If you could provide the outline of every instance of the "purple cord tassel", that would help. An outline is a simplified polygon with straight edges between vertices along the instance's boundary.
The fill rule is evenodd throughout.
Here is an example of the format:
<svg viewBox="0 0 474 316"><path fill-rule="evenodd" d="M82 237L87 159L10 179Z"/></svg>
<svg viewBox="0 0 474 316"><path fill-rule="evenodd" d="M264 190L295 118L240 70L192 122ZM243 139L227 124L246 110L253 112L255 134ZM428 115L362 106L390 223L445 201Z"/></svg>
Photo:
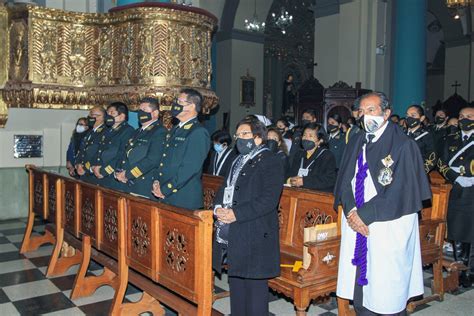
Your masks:
<svg viewBox="0 0 474 316"><path fill-rule="evenodd" d="M367 269L367 237L357 233L355 249L354 250L354 257L352 260L352 264L358 267L360 274L357 282L359 286L364 286L368 284L368 281L366 277ZM368 164L363 162L363 152L361 151L358 158L358 171L356 175L355 194L355 203L358 210L364 203L364 183L367 176Z"/></svg>

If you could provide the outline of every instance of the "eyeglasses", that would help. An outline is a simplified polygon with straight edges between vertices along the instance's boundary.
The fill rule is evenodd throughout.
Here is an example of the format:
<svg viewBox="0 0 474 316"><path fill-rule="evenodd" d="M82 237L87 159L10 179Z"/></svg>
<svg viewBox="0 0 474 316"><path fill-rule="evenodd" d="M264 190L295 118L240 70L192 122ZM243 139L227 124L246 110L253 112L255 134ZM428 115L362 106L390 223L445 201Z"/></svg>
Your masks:
<svg viewBox="0 0 474 316"><path fill-rule="evenodd" d="M187 106L192 105L192 102L190 102L186 100L178 99L176 98L174 101L174 103L178 104L182 106ZM182 103L186 103L187 104L182 104Z"/></svg>
<svg viewBox="0 0 474 316"><path fill-rule="evenodd" d="M252 133L251 131L245 131L238 133L234 134L234 139L241 138L244 136L249 135L253 134Z"/></svg>

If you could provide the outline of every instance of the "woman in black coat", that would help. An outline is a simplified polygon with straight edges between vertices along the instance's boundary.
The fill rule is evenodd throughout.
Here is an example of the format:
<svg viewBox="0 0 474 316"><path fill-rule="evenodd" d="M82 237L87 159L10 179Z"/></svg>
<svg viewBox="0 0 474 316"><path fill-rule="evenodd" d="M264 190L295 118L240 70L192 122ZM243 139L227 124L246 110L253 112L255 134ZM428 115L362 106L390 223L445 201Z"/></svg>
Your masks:
<svg viewBox="0 0 474 316"><path fill-rule="evenodd" d="M280 271L279 229L277 208L283 187L284 175L281 160L265 146L267 135L264 125L254 118L240 121L237 127L236 138L236 147L240 154L234 161L226 180L216 195L214 211L216 218L216 230L213 251L213 268L220 274L222 265L226 263L228 268L231 308L232 315L268 315L268 279L279 276Z"/></svg>
<svg viewBox="0 0 474 316"><path fill-rule="evenodd" d="M302 146L304 150L297 153L287 175L288 181L286 182L292 186L321 191L332 192L336 179L336 160L334 155L327 147L327 135L321 125L316 123L312 123L305 126L302 139Z"/></svg>
<svg viewBox="0 0 474 316"><path fill-rule="evenodd" d="M284 168L284 174L288 173L289 168L289 164L288 151L287 146L282 135L278 129L272 127L267 129L267 146L276 156L280 158Z"/></svg>

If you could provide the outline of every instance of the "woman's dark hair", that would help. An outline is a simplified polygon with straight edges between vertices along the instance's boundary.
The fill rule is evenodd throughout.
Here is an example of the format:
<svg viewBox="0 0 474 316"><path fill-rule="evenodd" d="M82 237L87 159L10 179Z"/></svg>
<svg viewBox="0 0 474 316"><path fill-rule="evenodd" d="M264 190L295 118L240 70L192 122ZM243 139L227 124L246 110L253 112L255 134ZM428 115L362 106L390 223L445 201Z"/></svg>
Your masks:
<svg viewBox="0 0 474 316"><path fill-rule="evenodd" d="M108 108L114 107L118 113L118 115L123 114L125 114L125 120L128 120L128 109L127 105L121 102L112 102L107 108L108 111L110 109Z"/></svg>
<svg viewBox="0 0 474 316"><path fill-rule="evenodd" d="M354 117L349 117L347 120L347 124L355 124L356 121Z"/></svg>
<svg viewBox="0 0 474 316"><path fill-rule="evenodd" d="M336 113L329 116L329 118L331 118L335 120L338 124L341 124L342 123L342 119L340 115Z"/></svg>
<svg viewBox="0 0 474 316"><path fill-rule="evenodd" d="M216 142L221 144L226 143L229 147L232 143L232 138L230 134L227 131L219 130L215 132L211 135L212 142Z"/></svg>
<svg viewBox="0 0 474 316"><path fill-rule="evenodd" d="M288 120L284 117L282 117L278 119L277 121L278 122L276 123L281 122L285 125L284 126L289 128L290 124Z"/></svg>
<svg viewBox="0 0 474 316"><path fill-rule="evenodd" d="M85 122L86 123L85 125L87 126L87 118L85 117L80 117L76 122L75 127L72 133L74 135L78 134L76 130L77 125L78 125L81 120Z"/></svg>
<svg viewBox="0 0 474 316"><path fill-rule="evenodd" d="M246 119L248 118L244 118L237 124L236 128L237 130L240 126L245 124L250 126L253 136L255 137L257 136L261 138L263 142L261 143L265 144L267 140L267 131L265 125L257 119L252 118Z"/></svg>
<svg viewBox="0 0 474 316"><path fill-rule="evenodd" d="M310 123L306 125L305 126L303 130L303 135L307 129L313 130L316 131L316 135L318 139L318 140L322 140L322 143L319 145L322 147L328 147L328 135L324 128L323 128L321 124L317 123Z"/></svg>
<svg viewBox="0 0 474 316"><path fill-rule="evenodd" d="M314 109L308 108L310 109L306 109L301 113L304 114L306 113L311 115L312 116L314 117L312 118L317 118L316 111Z"/></svg>
<svg viewBox="0 0 474 316"><path fill-rule="evenodd" d="M280 143L279 148L279 149L285 153L285 155L288 155L288 148L284 139L282 135L278 129L274 127L269 127L267 131L267 136L269 132L273 132L277 134Z"/></svg>
<svg viewBox="0 0 474 316"><path fill-rule="evenodd" d="M423 116L424 116L424 110L420 105L414 104L412 105L410 105L407 110L411 108L415 108L420 116L420 117Z"/></svg>

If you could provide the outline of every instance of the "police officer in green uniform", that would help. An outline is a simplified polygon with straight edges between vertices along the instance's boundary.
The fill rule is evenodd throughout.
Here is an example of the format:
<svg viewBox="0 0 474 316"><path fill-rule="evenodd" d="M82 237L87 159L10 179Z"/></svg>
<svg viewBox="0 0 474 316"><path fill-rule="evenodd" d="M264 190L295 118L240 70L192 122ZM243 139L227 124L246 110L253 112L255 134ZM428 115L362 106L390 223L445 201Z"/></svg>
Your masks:
<svg viewBox="0 0 474 316"><path fill-rule="evenodd" d="M447 220L447 239L453 241L454 259L461 261L470 269L461 272L460 283L465 287L470 287L474 281L474 168L474 106L468 106L461 110L459 116L459 132L447 136L443 154L438 161L438 167L440 172L453 186L449 198Z"/></svg>
<svg viewBox="0 0 474 316"><path fill-rule="evenodd" d="M140 109L138 112L138 117L141 127L136 130L134 135L129 140L124 153L118 164L115 174L116 179L122 183L127 184L128 188L127 192L133 193L148 198L153 198L151 191L153 180L153 169L158 167L162 156L163 144L167 130L159 123L159 108L158 99L148 97L140 100Z"/></svg>
<svg viewBox="0 0 474 316"><path fill-rule="evenodd" d="M198 209L203 207L203 196L201 178L203 164L210 148L210 138L208 132L198 121L197 116L201 109L202 97L200 93L193 89L183 89L180 93L177 101L173 104L172 115L179 120L179 124L174 126L166 138L162 160L156 172L156 180L153 185L153 194L163 202L174 206L192 209Z"/></svg>
<svg viewBox="0 0 474 316"><path fill-rule="evenodd" d="M341 132L342 123L342 119L339 114L333 114L328 118L327 131L329 135L329 139L328 143L329 145L329 149L334 155L336 159L336 169L339 169L346 143L345 138L345 133Z"/></svg>
<svg viewBox="0 0 474 316"><path fill-rule="evenodd" d="M134 130L128 123L128 108L123 102L115 102L107 107L107 114L105 120L105 124L108 128L105 132L100 143L97 157L92 168L93 172L97 179L99 185L110 188L125 191L127 190L127 185L114 179L114 173L117 168L119 160L123 155L129 139L133 136Z"/></svg>
<svg viewBox="0 0 474 316"><path fill-rule="evenodd" d="M76 156L76 166L77 173L80 177L80 179L87 182L97 184L97 179L93 173L92 166L96 159L100 142L106 130L104 125L105 111L103 107L95 107L90 110L88 118L88 124L89 128Z"/></svg>

